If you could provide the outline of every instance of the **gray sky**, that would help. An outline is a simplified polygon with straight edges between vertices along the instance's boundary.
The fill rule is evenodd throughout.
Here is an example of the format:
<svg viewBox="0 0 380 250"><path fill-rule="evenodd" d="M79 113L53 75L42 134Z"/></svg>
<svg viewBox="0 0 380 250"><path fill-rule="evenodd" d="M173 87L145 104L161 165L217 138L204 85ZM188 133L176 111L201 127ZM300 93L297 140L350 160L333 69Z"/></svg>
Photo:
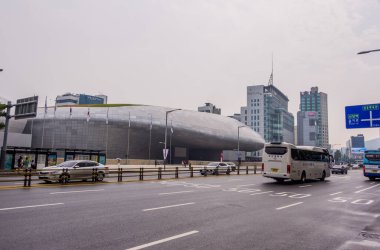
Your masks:
<svg viewBox="0 0 380 250"><path fill-rule="evenodd" d="M320 90L328 94L329 108L329 131L331 144L344 144L351 134L365 133L366 139L379 137L379 129L345 130L344 107L350 105L380 103L380 52L357 56L358 51L380 48L380 0L354 0L338 1L316 0L166 0L0 0L0 68L5 69L0 74L0 96L11 100L36 94L40 96L40 107L46 95L51 106L56 95L67 92L109 95L109 103L139 103L196 110L203 102L212 102L222 109L222 115L232 115L246 105L246 85L267 84L271 70L271 57L274 53L274 84L290 98L289 108L295 117L298 110L300 91L310 90L310 86L319 86Z"/></svg>

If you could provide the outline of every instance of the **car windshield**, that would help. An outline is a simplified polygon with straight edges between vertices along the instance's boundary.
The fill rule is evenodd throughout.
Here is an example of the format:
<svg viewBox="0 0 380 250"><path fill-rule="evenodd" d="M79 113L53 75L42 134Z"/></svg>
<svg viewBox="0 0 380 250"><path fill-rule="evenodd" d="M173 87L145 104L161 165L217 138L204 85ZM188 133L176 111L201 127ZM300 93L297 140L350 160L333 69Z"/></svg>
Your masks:
<svg viewBox="0 0 380 250"><path fill-rule="evenodd" d="M215 162L211 162L213 163L209 163L208 166L218 166L219 163Z"/></svg>
<svg viewBox="0 0 380 250"><path fill-rule="evenodd" d="M73 167L76 163L77 165L77 161L68 161L61 163L55 167L64 168L68 168Z"/></svg>

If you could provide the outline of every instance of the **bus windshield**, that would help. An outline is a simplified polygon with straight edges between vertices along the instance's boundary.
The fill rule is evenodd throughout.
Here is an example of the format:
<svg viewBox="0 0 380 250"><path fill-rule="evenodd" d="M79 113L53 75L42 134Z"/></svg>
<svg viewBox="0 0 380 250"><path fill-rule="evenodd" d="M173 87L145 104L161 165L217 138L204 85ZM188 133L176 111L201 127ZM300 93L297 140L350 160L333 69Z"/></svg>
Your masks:
<svg viewBox="0 0 380 250"><path fill-rule="evenodd" d="M380 161L380 151L377 153L369 153L365 154L365 158L370 161Z"/></svg>

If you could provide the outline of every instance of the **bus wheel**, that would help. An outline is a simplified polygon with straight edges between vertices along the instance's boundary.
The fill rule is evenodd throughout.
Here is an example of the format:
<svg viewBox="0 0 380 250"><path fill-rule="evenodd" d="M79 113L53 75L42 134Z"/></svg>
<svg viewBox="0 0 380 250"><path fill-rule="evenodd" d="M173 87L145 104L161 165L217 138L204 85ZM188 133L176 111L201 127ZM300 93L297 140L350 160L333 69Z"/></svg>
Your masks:
<svg viewBox="0 0 380 250"><path fill-rule="evenodd" d="M324 170L322 176L320 179L322 181L324 181L326 176L326 174Z"/></svg>
<svg viewBox="0 0 380 250"><path fill-rule="evenodd" d="M306 181L306 173L303 171L301 175L301 179L300 180L301 183L305 183Z"/></svg>

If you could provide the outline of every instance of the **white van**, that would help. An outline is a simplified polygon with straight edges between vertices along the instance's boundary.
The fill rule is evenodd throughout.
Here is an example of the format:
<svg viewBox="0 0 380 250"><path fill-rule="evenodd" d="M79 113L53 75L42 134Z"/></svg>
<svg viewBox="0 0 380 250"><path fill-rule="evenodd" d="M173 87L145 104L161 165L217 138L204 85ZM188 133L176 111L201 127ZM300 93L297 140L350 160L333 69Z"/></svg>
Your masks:
<svg viewBox="0 0 380 250"><path fill-rule="evenodd" d="M326 149L318 147L304 146L297 146L287 143L271 143L265 145L263 156L262 176L272 178L280 182L289 179L304 182L308 179L319 179L323 181L331 175L330 167L331 167L331 157Z"/></svg>

